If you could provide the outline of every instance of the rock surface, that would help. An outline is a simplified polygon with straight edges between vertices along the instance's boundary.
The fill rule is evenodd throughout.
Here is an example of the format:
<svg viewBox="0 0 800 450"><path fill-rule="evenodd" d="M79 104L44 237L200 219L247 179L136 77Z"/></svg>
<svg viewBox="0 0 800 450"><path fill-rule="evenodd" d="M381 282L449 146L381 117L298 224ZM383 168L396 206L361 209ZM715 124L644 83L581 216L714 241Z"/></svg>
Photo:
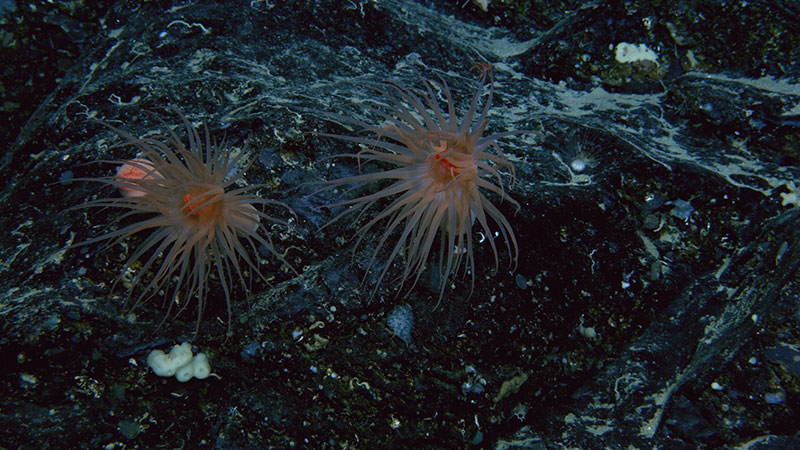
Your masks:
<svg viewBox="0 0 800 450"><path fill-rule="evenodd" d="M82 447L288 448L600 448L797 447L800 377L785 355L800 345L797 266L800 259L800 210L782 200L793 192L800 170L800 40L794 2L693 2L665 13L658 2L626 2L626 8L567 2L488 2L486 13L473 2L351 1L118 2L114 3L38 2L4 11L2 34L5 135L0 246L0 359L4 368L0 400L0 442L9 448ZM475 63L489 63L496 84L489 131L530 130L534 133L503 138L502 149L517 168L511 194L524 208L497 205L512 222L521 248L516 273L502 260L497 274L490 248L477 246L475 290L459 277L439 305L436 280L424 279L400 299L388 282L370 302L371 279L361 280L371 251L351 252L355 230L347 220L317 230L333 216L322 207L338 194L316 194L308 183L358 173L355 163L325 158L354 149L314 134L350 132L324 118L325 111L376 123L362 102L381 101L367 85L382 80L413 87L421 77L443 79L462 100L475 88ZM99 161L133 157L96 118L141 136L177 124L172 106L236 148L248 147L257 159L244 179L271 186L261 194L291 205L298 217L272 237L300 275L265 258L270 285L256 280L250 296L235 292L233 334L227 337L223 293L212 292L195 345L208 354L214 371L209 379L182 384L153 376L144 364L148 351L192 338L195 317L190 311L159 326L166 308L158 299L131 313L112 284L137 238L113 248L64 249L113 225L115 212L68 209L99 194L95 186L72 179L105 175L114 167ZM404 302L414 307L414 353L386 327L387 314ZM654 61L618 62L613 49L620 43L643 44L658 56Z"/></svg>

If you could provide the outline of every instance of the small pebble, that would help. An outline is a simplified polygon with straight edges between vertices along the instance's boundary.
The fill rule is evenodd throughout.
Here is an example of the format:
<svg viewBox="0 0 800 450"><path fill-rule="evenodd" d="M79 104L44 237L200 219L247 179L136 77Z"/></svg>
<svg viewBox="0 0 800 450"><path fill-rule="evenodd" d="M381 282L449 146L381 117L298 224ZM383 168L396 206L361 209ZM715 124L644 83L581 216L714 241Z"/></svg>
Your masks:
<svg viewBox="0 0 800 450"><path fill-rule="evenodd" d="M414 319L413 312L410 306L406 305L399 305L392 310L387 318L387 325L397 337L404 341L407 345L411 345L412 340L411 333L414 323Z"/></svg>
<svg viewBox="0 0 800 450"><path fill-rule="evenodd" d="M776 392L772 393L766 393L764 396L766 403L771 404L778 404L782 403L785 399L785 394L782 392Z"/></svg>

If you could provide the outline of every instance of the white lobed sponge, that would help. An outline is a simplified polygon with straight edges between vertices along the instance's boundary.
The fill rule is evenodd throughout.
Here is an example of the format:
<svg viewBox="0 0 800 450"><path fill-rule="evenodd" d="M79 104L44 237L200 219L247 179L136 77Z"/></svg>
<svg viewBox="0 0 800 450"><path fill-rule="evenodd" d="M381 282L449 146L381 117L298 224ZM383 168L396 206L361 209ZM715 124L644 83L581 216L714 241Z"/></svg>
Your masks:
<svg viewBox="0 0 800 450"><path fill-rule="evenodd" d="M175 345L167 355L162 350L154 350L149 353L147 359L147 364L157 376L166 377L174 375L179 382L186 382L193 378L204 379L210 375L210 365L207 356L203 353L199 353L194 357L192 353L192 348L190 344L185 342L179 345Z"/></svg>
<svg viewBox="0 0 800 450"><path fill-rule="evenodd" d="M658 65L658 62L656 53L644 44L631 44L626 42L622 42L616 45L615 54L616 60L621 63L632 63L646 61L650 61Z"/></svg>

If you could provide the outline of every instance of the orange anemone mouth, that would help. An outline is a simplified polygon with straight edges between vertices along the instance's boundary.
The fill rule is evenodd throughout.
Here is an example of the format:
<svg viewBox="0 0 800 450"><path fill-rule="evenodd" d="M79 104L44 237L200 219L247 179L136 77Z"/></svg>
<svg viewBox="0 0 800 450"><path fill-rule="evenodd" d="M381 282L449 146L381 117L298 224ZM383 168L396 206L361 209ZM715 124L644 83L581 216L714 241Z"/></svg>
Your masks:
<svg viewBox="0 0 800 450"><path fill-rule="evenodd" d="M432 178L437 182L443 184L447 184L458 178L462 177L467 173L476 171L473 160L470 155L453 151L445 151L446 144L443 144L439 147L432 147L436 152L429 156L429 172Z"/></svg>
<svg viewBox="0 0 800 450"><path fill-rule="evenodd" d="M224 194L224 190L219 187L208 188L202 187L191 187L183 197L183 208L186 218L197 222L206 223L211 221L221 213Z"/></svg>
<svg viewBox="0 0 800 450"><path fill-rule="evenodd" d="M430 143L430 147L433 151L430 157L430 170L432 175L435 180L441 183L448 183L457 177L460 173L469 168L472 163L469 158L465 158L454 150L455 145L447 140L439 140L438 146Z"/></svg>

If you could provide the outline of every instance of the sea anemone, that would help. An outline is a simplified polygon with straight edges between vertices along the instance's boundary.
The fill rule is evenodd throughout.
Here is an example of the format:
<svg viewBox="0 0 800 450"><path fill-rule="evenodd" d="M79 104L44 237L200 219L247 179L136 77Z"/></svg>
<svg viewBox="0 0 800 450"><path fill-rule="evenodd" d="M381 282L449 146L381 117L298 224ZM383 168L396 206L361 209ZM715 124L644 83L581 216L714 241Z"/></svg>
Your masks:
<svg viewBox="0 0 800 450"><path fill-rule="evenodd" d="M332 218L331 223L353 211L360 211L359 217L386 199L392 201L360 227L353 252L371 229L380 223L385 224L368 265L370 271L382 247L390 245L391 251L379 274L373 296L396 257L404 256L405 264L399 277L398 294L406 280L413 279L410 289L415 286L426 267L437 233L439 244L438 269L440 302L450 277L461 269L471 276L470 294L474 288L475 266L473 224L477 221L482 236L479 240L488 242L494 256L494 269L498 269L498 251L489 218L504 241L513 266L517 260L518 246L510 223L499 209L486 197L489 193L519 209L519 204L506 193L501 173L508 173L513 184L514 167L496 144L499 138L524 132L510 131L482 136L487 126L493 91L492 83L483 102L486 74L485 70L464 114L459 120L451 91L445 81L422 80L422 88L404 88L387 82L375 87L375 91L389 100L389 105L367 106L367 110L382 119L382 124L376 125L329 113L328 119L358 128L363 136L328 134L321 135L361 145L360 151L336 156L352 157L361 163L376 162L379 168L373 171L326 182L326 189L346 185L392 181L379 191L327 205L349 207ZM447 103L443 109L437 99L440 94ZM395 234L399 234L393 245L388 241Z"/></svg>
<svg viewBox="0 0 800 450"><path fill-rule="evenodd" d="M594 138L589 130L574 129L566 135L564 148L566 158L570 168L573 172L578 173L591 169L597 166L598 162L596 156L599 145L594 142Z"/></svg>
<svg viewBox="0 0 800 450"><path fill-rule="evenodd" d="M195 127L178 111L188 137L188 146L184 145L174 131L168 127L168 135L138 138L104 123L126 141L114 147L132 147L140 153L133 159L122 161L107 161L121 166L114 175L83 180L102 183L118 189L123 197L112 196L89 201L76 208L118 208L125 211L118 221L126 223L117 229L72 245L78 247L105 241L105 248L113 246L139 233L148 233L129 255L114 285L124 280L133 309L145 300L162 293L168 306L166 319L177 305L176 315L183 311L192 299L197 299L197 333L209 290L208 283L213 273L220 282L227 303L228 329L230 333L231 295L236 279L247 292L246 272L255 273L266 282L260 271L257 255L260 246L291 268L274 248L270 236L262 231L267 224L287 222L262 211L264 206L274 206L291 210L285 204L259 197L256 192L262 185L238 187L238 183L250 165L243 160L244 151L234 158L224 142L219 145L210 136L206 125L203 139Z"/></svg>

